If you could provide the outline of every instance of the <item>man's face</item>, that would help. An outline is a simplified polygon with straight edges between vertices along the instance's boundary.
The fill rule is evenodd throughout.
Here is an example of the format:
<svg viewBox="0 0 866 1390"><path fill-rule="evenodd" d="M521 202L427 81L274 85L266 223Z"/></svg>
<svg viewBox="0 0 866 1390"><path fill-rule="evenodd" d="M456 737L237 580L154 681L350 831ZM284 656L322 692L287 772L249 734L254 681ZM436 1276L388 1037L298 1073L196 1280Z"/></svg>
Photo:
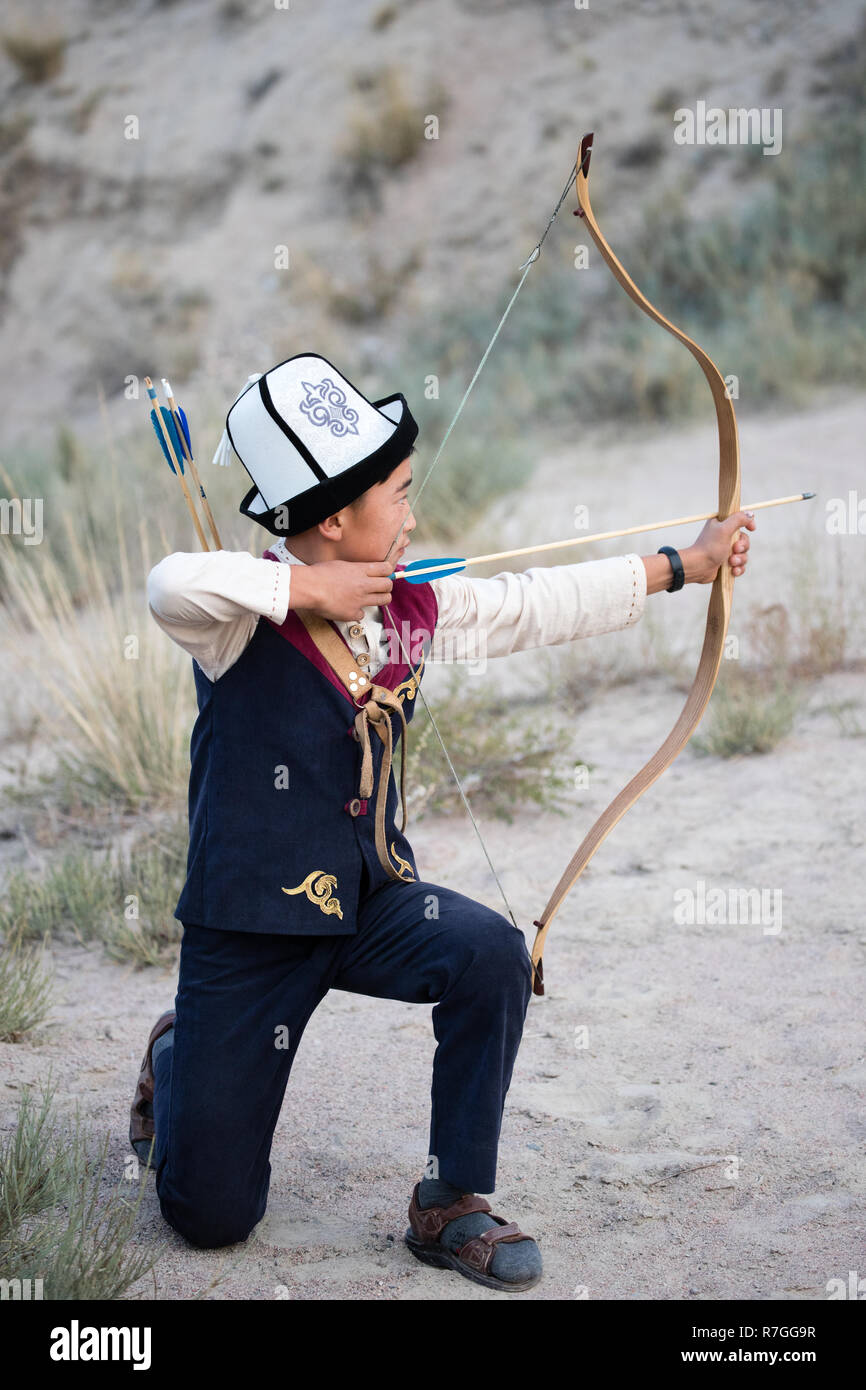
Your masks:
<svg viewBox="0 0 866 1390"><path fill-rule="evenodd" d="M412 481L411 458L406 458L384 482L374 485L354 504L339 514L344 529L339 557L348 560L390 560L395 564L400 561L409 543L409 537L416 524L408 499L408 490Z"/></svg>

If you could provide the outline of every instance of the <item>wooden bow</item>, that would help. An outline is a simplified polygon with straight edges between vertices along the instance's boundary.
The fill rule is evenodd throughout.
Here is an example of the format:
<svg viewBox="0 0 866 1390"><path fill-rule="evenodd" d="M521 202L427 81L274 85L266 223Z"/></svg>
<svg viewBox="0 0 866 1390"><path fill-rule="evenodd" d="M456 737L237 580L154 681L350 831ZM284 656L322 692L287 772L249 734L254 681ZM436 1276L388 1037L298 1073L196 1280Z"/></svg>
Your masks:
<svg viewBox="0 0 866 1390"><path fill-rule="evenodd" d="M544 994L542 955L547 932L564 899L608 834L632 805L656 781L687 744L705 712L718 674L730 615L733 579L729 564L723 563L713 584L710 597L704 640L697 672L683 708L671 732L641 770L624 787L596 820L564 871L535 926L537 931L532 953L534 994ZM698 362L709 385L715 406L719 438L718 518L723 519L740 509L740 467L737 425L733 405L720 372L706 352L664 316L646 298L631 279L603 236L592 211L588 188L588 176L593 134L583 136L577 161L576 191L579 204L578 215L582 216L594 242L619 284L647 315L685 345Z"/></svg>

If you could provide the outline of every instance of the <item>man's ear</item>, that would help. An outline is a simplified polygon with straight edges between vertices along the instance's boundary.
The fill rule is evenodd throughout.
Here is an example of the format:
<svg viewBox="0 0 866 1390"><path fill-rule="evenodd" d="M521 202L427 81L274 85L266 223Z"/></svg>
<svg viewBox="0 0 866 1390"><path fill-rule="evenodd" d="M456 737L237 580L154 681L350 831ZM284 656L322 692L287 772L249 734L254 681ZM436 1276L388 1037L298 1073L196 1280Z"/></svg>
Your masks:
<svg viewBox="0 0 866 1390"><path fill-rule="evenodd" d="M322 537L332 542L343 539L347 508L343 510L328 517L319 523L316 528Z"/></svg>

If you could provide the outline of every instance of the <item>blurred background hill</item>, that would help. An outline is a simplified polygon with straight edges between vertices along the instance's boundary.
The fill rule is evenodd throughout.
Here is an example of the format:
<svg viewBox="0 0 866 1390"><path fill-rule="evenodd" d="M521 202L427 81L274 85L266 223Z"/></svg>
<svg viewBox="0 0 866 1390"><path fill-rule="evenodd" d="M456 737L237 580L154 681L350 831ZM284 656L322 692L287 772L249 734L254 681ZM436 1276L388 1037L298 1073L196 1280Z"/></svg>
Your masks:
<svg viewBox="0 0 866 1390"><path fill-rule="evenodd" d="M141 401L124 397L145 374L169 376L198 427L198 450L210 458L226 409L248 375L300 350L320 350L370 393L402 389L420 414L431 453L566 180L581 134L594 129L593 203L610 239L643 289L741 381L741 412L814 399L815 392L863 380L865 272L863 4L763 0L720 8L709 0L654 0L579 10L559 0L294 1L282 10L270 0L143 0L121 6L101 0L6 5L0 35L0 287L4 463L35 472L46 491L65 474L94 482L83 455L104 442L96 406L102 390L114 433L134 439L146 429ZM628 307L596 255L577 273L572 198L563 209L489 365L488 380L427 504L427 518L446 527L452 512L449 479L468 505L525 475L528 451L513 449L516 433L565 434L579 422L665 420L706 409L703 381L683 352ZM768 157L755 145L682 147L673 141L674 112L699 100L711 105L781 108L784 118L782 153Z"/></svg>

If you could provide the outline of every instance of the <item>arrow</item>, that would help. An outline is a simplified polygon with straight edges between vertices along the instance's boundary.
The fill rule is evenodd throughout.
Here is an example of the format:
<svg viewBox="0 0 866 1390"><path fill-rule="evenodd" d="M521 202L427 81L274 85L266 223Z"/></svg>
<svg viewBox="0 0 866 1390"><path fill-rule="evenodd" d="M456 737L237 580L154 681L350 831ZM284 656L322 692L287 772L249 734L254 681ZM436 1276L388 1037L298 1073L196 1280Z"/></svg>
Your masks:
<svg viewBox="0 0 866 1390"><path fill-rule="evenodd" d="M218 550L222 550L223 546L219 534L206 494L199 477L192 453L190 430L185 412L176 402L168 380L163 377L162 382L169 408L176 425L182 452L189 466L189 470L195 485L198 489L209 526Z"/></svg>
<svg viewBox="0 0 866 1390"><path fill-rule="evenodd" d="M184 450L181 443L177 425L171 412L164 407L160 406L150 377L145 377L144 381L152 406L150 417L157 438L170 469L177 476L184 494L202 548L206 552L209 548L205 534L201 526L185 476L183 466Z"/></svg>
<svg viewBox="0 0 866 1390"><path fill-rule="evenodd" d="M462 572L468 566L604 540L712 519L717 516L717 512L709 512L594 534L468 558L423 559L414 561L390 575L391 579L405 578L409 583L420 584ZM803 492L798 494L759 502L742 507L742 511L752 511L811 499L817 495L813 492Z"/></svg>

